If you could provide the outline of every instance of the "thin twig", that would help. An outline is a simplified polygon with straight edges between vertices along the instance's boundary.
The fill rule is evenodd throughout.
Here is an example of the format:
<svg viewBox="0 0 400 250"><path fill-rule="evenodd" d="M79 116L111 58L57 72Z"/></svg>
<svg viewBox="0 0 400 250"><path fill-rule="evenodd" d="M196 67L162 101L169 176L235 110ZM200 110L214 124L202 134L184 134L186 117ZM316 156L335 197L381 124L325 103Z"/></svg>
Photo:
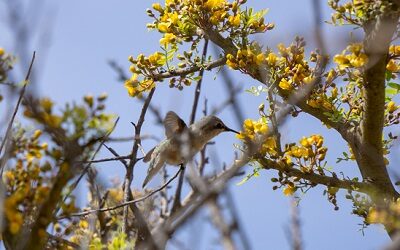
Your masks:
<svg viewBox="0 0 400 250"><path fill-rule="evenodd" d="M4 136L0 146L0 156L2 152L4 147L10 136L11 130L20 105L26 90L27 85L28 85L33 65L36 55L36 51L34 51L32 57L27 73L25 77L24 84L21 90L18 100L11 118L9 122ZM2 163L0 167L0 177L2 176L5 162L6 162L6 159L2 159L1 162ZM5 154L4 157L6 157Z"/></svg>
<svg viewBox="0 0 400 250"><path fill-rule="evenodd" d="M204 68L201 68L199 74L200 78L197 83L195 91L194 96L193 104L190 119L190 125L194 123L196 115L198 104L199 99L201 91L201 87L204 73ZM175 194L175 196L171 211L174 212L181 206L181 193L182 189L185 170L184 169L179 177L178 185ZM205 39L204 46L203 44L203 49L201 62L203 65L203 63L206 58L208 46L208 39Z"/></svg>
<svg viewBox="0 0 400 250"><path fill-rule="evenodd" d="M131 156L130 155L127 155L123 156L113 157L96 160L84 161L80 162L82 163L99 163L103 162L116 161L123 160L131 158Z"/></svg>
<svg viewBox="0 0 400 250"><path fill-rule="evenodd" d="M114 123L112 128L108 131L102 139L101 142L96 149L91 158L91 159L88 164L83 170L79 177L77 179L70 187L68 191L68 192L63 199L63 201L64 203L69 196L70 196L73 191L78 185L81 180L90 168L92 163L91 161L93 161L97 154L100 150L102 146L112 132L114 131L119 120L119 116ZM55 210L58 212L59 209Z"/></svg>
<svg viewBox="0 0 400 250"><path fill-rule="evenodd" d="M130 191L130 186L133 180L133 171L134 167L138 160L137 157L139 146L141 144L141 140L140 135L142 126L145 120L145 117L156 88L154 87L146 98L141 111L137 124L133 124L135 129L135 139L132 147L131 156L130 160L126 169L126 172L124 184L124 202L128 202L131 196ZM125 234L129 236L128 221L128 212L129 212L126 206L123 211L123 216L122 229Z"/></svg>
<svg viewBox="0 0 400 250"><path fill-rule="evenodd" d="M119 160L127 169L128 165L127 161L120 156L119 155L115 150L110 147L109 147L105 144L104 143L105 148L111 152L115 157L115 158L119 158ZM129 157L131 157L130 155Z"/></svg>
<svg viewBox="0 0 400 250"><path fill-rule="evenodd" d="M144 196L137 199L128 201L112 207L97 209L90 210L78 213L74 213L64 216L60 216L56 219L60 220L65 219L72 217L79 217L88 215L94 213L101 212L105 212L114 210L128 206L128 205L137 203L145 200L160 191L167 187L173 180L177 178L180 173L182 172L182 168L180 168L172 178L158 188L152 191L148 194Z"/></svg>
<svg viewBox="0 0 400 250"><path fill-rule="evenodd" d="M113 161L118 161L124 159L128 159L132 156L129 155L125 155L127 156L123 156L107 158L95 160L84 161L80 163L99 163Z"/></svg>

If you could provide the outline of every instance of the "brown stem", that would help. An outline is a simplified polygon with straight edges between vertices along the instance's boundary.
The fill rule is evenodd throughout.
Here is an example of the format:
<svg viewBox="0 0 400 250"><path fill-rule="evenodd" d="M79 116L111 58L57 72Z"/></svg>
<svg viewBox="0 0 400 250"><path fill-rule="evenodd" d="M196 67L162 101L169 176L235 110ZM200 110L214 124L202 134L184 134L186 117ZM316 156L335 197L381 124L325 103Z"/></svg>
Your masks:
<svg viewBox="0 0 400 250"><path fill-rule="evenodd" d="M152 88L150 92L145 101L142 108L137 124L134 124L135 128L135 138L134 143L132 149L131 156L126 172L124 186L124 203L130 201L131 195L130 190L130 186L133 180L133 170L135 165L137 161L137 155L139 147L141 143L140 135L142 126L145 120L145 116L156 88ZM128 216L128 207L124 207L123 213L123 217L122 228L123 232L129 237Z"/></svg>

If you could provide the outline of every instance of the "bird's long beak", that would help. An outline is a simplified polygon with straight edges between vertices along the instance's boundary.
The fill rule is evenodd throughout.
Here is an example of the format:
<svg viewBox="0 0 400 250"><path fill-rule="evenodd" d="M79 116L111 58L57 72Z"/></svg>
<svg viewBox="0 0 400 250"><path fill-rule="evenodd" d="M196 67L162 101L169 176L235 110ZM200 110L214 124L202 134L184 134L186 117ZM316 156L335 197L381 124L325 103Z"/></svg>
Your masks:
<svg viewBox="0 0 400 250"><path fill-rule="evenodd" d="M225 131L234 132L232 133L241 134L239 132L230 128L225 126Z"/></svg>

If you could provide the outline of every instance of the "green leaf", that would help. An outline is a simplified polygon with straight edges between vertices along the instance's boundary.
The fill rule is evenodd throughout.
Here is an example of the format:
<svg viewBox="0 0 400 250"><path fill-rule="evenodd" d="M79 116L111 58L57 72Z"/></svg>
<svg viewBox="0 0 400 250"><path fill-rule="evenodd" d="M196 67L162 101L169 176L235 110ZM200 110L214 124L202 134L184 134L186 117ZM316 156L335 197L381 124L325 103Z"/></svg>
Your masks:
<svg viewBox="0 0 400 250"><path fill-rule="evenodd" d="M385 74L386 81L388 81L392 79L392 73L390 71L386 71Z"/></svg>
<svg viewBox="0 0 400 250"><path fill-rule="evenodd" d="M242 185L247 182L250 178L254 177L258 177L260 175L259 172L260 168L256 166L255 167L253 170L253 173L249 174L245 177L238 183L235 185L239 186Z"/></svg>
<svg viewBox="0 0 400 250"><path fill-rule="evenodd" d="M400 88L400 84L398 84L394 82L389 82L388 85L389 86L394 89L398 90L399 92Z"/></svg>
<svg viewBox="0 0 400 250"><path fill-rule="evenodd" d="M393 88L386 88L385 91L385 96L388 97L393 96L397 94L398 94L399 91Z"/></svg>

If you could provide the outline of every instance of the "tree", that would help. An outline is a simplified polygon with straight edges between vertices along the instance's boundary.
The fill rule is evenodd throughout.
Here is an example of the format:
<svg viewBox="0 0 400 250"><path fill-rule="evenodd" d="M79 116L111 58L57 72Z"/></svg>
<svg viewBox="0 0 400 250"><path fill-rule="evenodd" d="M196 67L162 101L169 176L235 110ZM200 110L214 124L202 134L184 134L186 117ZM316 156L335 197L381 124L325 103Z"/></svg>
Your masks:
<svg viewBox="0 0 400 250"><path fill-rule="evenodd" d="M249 181L262 170L275 170L278 175L270 180L275 183L274 189L282 188L285 195L304 192L318 185L325 186L328 199L337 210L336 193L342 189L347 191L346 197L354 206L353 213L362 218L364 224L381 223L393 239L399 230L399 195L386 168L391 147L398 138L390 131L399 122L400 112L394 100L400 89L397 77L399 70L400 46L392 44L398 37L399 2L395 1L353 1L342 3L337 0L328 2L333 11L331 23L338 26L348 24L363 30L364 36L362 42L351 42L341 53L330 59L321 38L316 50L309 55L305 53L306 41L298 36L291 45L278 44L277 49L265 48L254 39L254 34L267 32L275 27L264 20L265 11L257 12L245 5L247 1L205 0L166 0L164 6L156 2L146 13L155 20L146 26L162 34L160 41L161 50L147 56L143 54L129 57L131 77L127 77L120 71L129 95L143 100L143 107L137 122L133 123L134 135L132 150L128 156L122 156L105 144L117 122L112 123L112 117L103 113L106 96L85 96L83 105L69 104L58 114L54 113L52 101L23 95L29 78L29 69L18 100L24 99L25 114L40 129L30 134L22 127L14 126L13 115L0 148L5 197L3 238L5 246L11 249L32 246L36 249L58 245L73 248L84 245L99 249L105 246L112 248L132 247L153 249L164 248L173 234L203 206L208 206L214 215L214 224L221 232L223 245L229 249L236 247L231 233L240 229L235 221L228 223L224 217L219 198L224 195L227 183L247 164L254 166L253 172L244 178L243 182ZM168 179L164 171L165 184L154 190L131 190L134 168L140 160L141 132L148 109L160 117L151 104L157 85L168 79L171 87L181 89L194 83L196 88L190 124L195 121L203 75L206 71L225 66L241 72L258 82L262 87L249 89L253 95L264 95L269 105L261 104L255 112L261 116L258 120L245 119L239 138L243 143L237 147L241 154L229 167L213 176L205 176L203 170L208 161L204 149L201 153L199 162L180 169L173 177ZM328 151L322 135L305 135L300 141L283 145L278 127L290 116L295 117L302 113L309 114L320 121L322 126L336 130L350 148L337 160L353 162L359 169L362 179L342 175L328 168L325 158ZM103 188L96 180L96 171L91 165L103 161L119 161L126 167L126 176L122 188ZM79 211L71 192L86 173L91 187L88 211ZM4 83L13 60L11 55L1 51L0 80ZM93 160L102 145L116 157L109 159ZM213 58L206 53L210 42L221 48L220 56ZM180 198L185 174L192 189L185 199ZM167 194L167 186L177 178L179 182L173 195ZM47 136L47 143L41 144L43 131ZM232 89L233 101L236 92Z"/></svg>

